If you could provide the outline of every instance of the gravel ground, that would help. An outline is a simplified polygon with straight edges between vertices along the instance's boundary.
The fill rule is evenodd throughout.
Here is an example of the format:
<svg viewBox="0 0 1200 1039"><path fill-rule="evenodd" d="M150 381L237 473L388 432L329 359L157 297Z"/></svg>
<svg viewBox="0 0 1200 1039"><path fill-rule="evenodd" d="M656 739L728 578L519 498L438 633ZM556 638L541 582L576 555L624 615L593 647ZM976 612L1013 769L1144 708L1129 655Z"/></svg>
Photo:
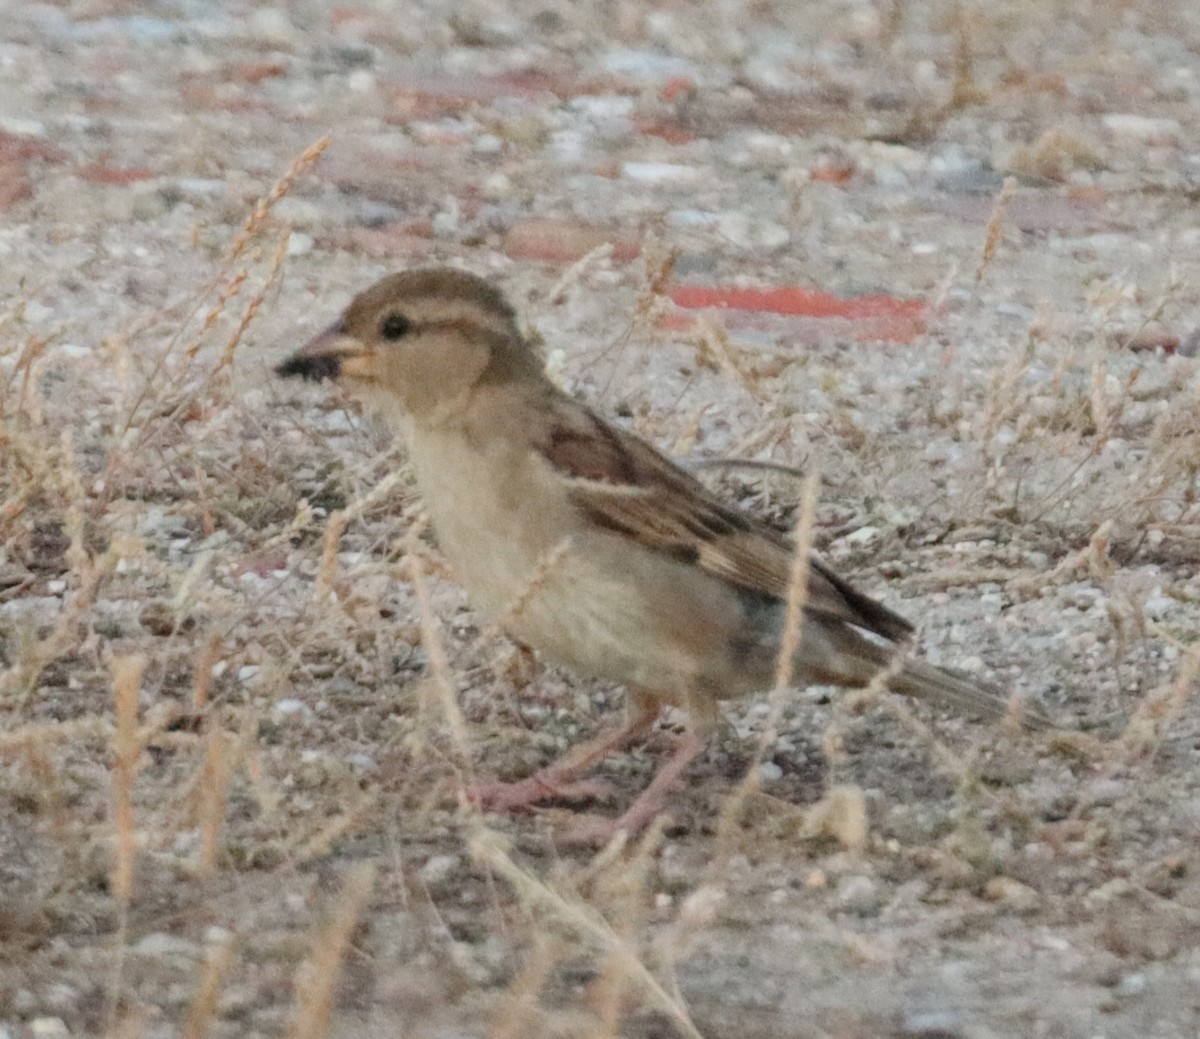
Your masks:
<svg viewBox="0 0 1200 1039"><path fill-rule="evenodd" d="M341 5L81 2L0 4L0 905L0 1036L473 1036L1190 1037L1200 1034L1200 577L1200 120L1200 7L1182 3L844 2L573 5L516 1ZM560 845L577 808L481 819L459 796L467 779L522 776L615 715L622 694L525 659L471 614L422 527L401 454L378 424L323 391L276 382L269 369L382 272L443 261L498 279L518 305L563 384L680 457L768 460L822 474L819 545L838 568L918 623L923 653L1040 699L1075 730L1039 738L880 697L808 689L729 705L726 727L646 841L594 856ZM704 472L728 496L788 526L798 483L781 473L726 466ZM613 815L644 785L682 719L669 718L647 745L604 765L615 798L582 810Z"/></svg>

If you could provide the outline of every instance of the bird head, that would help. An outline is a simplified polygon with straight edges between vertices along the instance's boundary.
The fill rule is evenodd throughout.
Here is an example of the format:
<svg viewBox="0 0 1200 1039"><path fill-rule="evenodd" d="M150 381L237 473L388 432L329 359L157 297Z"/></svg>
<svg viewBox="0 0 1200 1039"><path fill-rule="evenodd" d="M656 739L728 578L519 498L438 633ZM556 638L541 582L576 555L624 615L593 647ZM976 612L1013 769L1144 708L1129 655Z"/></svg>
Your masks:
<svg viewBox="0 0 1200 1039"><path fill-rule="evenodd" d="M399 406L408 417L418 421L462 400L480 383L541 377L541 362L518 329L514 312L501 292L487 281L466 272L448 268L416 269L387 276L358 295L330 327L276 368L277 375L336 381L370 403Z"/></svg>

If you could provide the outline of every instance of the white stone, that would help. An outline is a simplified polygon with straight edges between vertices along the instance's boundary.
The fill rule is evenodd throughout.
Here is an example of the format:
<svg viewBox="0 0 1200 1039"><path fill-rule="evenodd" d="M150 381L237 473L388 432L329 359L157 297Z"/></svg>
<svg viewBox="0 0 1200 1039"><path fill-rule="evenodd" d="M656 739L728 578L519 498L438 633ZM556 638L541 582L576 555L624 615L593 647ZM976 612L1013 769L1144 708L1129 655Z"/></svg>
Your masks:
<svg viewBox="0 0 1200 1039"><path fill-rule="evenodd" d="M1107 113L1100 118L1107 130L1116 136L1129 138L1143 142L1158 139L1176 140L1180 136L1181 128L1180 123L1173 118L1143 116L1130 113Z"/></svg>
<svg viewBox="0 0 1200 1039"><path fill-rule="evenodd" d="M420 876L423 882L430 886L445 880L457 870L460 864L460 858L455 855L443 854L431 856L420 870Z"/></svg>
<svg viewBox="0 0 1200 1039"><path fill-rule="evenodd" d="M291 698L285 698L275 702L272 708L272 714L280 718L291 718L295 717L306 718L314 717L314 713L308 705L299 699Z"/></svg>
<svg viewBox="0 0 1200 1039"><path fill-rule="evenodd" d="M155 957L172 956L182 956L194 959L200 952L194 943L174 935L164 932L152 932L139 940L133 947L134 952L143 955Z"/></svg>
<svg viewBox="0 0 1200 1039"><path fill-rule="evenodd" d="M700 172L695 166L674 163L638 162L627 162L622 165L622 176L639 183L648 184L681 183L693 182L699 178Z"/></svg>
<svg viewBox="0 0 1200 1039"><path fill-rule="evenodd" d="M759 776L763 782L772 782L781 779L783 775L783 770L779 765L771 761L764 761L759 766Z"/></svg>

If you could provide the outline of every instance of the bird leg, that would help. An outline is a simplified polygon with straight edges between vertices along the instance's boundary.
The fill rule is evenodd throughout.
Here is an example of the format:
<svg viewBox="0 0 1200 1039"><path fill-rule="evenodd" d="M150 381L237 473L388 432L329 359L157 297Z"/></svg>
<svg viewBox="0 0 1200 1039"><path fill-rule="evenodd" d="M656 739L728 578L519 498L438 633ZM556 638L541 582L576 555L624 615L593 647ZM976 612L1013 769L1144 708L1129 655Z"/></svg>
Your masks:
<svg viewBox="0 0 1200 1039"><path fill-rule="evenodd" d="M599 845L607 844L619 831L633 836L646 827L664 810L667 795L690 763L703 752L707 743L707 733L699 728L688 730L666 762L662 765L647 788L642 792L625 813L615 820L597 819L589 820L571 829L564 837L564 842L574 844Z"/></svg>
<svg viewBox="0 0 1200 1039"><path fill-rule="evenodd" d="M486 810L513 811L554 798L584 798L604 795L609 790L603 783L596 781L579 781L575 778L611 754L623 748L651 727L660 712L660 702L643 693L631 690L629 709L624 723L603 731L593 738L571 749L556 762L522 780L511 782L493 782L474 785L468 792L468 799Z"/></svg>

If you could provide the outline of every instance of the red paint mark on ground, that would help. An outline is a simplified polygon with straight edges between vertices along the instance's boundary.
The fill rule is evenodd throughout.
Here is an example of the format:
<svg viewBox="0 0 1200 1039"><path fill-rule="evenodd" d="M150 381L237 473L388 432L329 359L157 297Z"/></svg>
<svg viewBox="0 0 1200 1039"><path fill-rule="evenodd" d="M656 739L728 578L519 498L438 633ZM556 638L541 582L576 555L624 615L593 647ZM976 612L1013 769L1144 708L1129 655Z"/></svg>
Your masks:
<svg viewBox="0 0 1200 1039"><path fill-rule="evenodd" d="M0 211L5 210L17 203L32 197L34 183L29 171L31 164L38 162L53 164L61 163L67 159L67 153L58 146L40 138L0 131Z"/></svg>
<svg viewBox="0 0 1200 1039"><path fill-rule="evenodd" d="M705 308L720 308L819 317L867 318L890 317L914 317L925 313L928 305L922 300L907 300L883 294L876 294L853 297L841 297L828 292L796 286L783 286L766 289L680 285L671 290L671 298L677 305L688 309Z"/></svg>
<svg viewBox="0 0 1200 1039"><path fill-rule="evenodd" d="M754 315L771 315L843 323L846 336L857 341L881 340L907 343L923 334L927 327L928 305L924 300L899 298L884 294L844 297L824 291L796 286L761 288L681 285L671 289L670 297L676 305L686 310L707 309L721 311L732 326L751 327L763 323L754 319ZM690 328L694 320L683 312L665 317L663 324L666 328L681 329Z"/></svg>
<svg viewBox="0 0 1200 1039"><path fill-rule="evenodd" d="M636 128L641 134L661 139L670 144L686 144L695 140L694 132L670 118L647 117L634 115L633 121Z"/></svg>
<svg viewBox="0 0 1200 1039"><path fill-rule="evenodd" d="M32 197L33 192L32 183L25 170L24 164L0 157L0 211L6 210L16 203Z"/></svg>
<svg viewBox="0 0 1200 1039"><path fill-rule="evenodd" d="M235 578L247 573L252 573L261 578L266 578L275 572L287 569L287 553L280 551L266 551L259 553L253 553L243 556L239 562L235 565L232 572Z"/></svg>
<svg viewBox="0 0 1200 1039"><path fill-rule="evenodd" d="M78 172L78 176L85 181L92 183L124 186L149 179L154 175L150 170L138 167L130 168L110 165L105 162L95 162L82 167Z"/></svg>
<svg viewBox="0 0 1200 1039"><path fill-rule="evenodd" d="M849 181L856 172L855 164L849 160L826 160L813 167L809 173L813 181L839 184Z"/></svg>
<svg viewBox="0 0 1200 1039"><path fill-rule="evenodd" d="M696 86L690 78L682 76L676 76L667 80L660 89L659 95L666 103L675 103L696 94Z"/></svg>
<svg viewBox="0 0 1200 1039"><path fill-rule="evenodd" d="M227 79L253 84L258 84L267 79L285 75L289 69L284 62L275 60L263 60L237 63L224 71Z"/></svg>
<svg viewBox="0 0 1200 1039"><path fill-rule="evenodd" d="M0 160L25 162L36 160L52 163L60 163L66 160L68 155L62 148L41 138L0 131Z"/></svg>

